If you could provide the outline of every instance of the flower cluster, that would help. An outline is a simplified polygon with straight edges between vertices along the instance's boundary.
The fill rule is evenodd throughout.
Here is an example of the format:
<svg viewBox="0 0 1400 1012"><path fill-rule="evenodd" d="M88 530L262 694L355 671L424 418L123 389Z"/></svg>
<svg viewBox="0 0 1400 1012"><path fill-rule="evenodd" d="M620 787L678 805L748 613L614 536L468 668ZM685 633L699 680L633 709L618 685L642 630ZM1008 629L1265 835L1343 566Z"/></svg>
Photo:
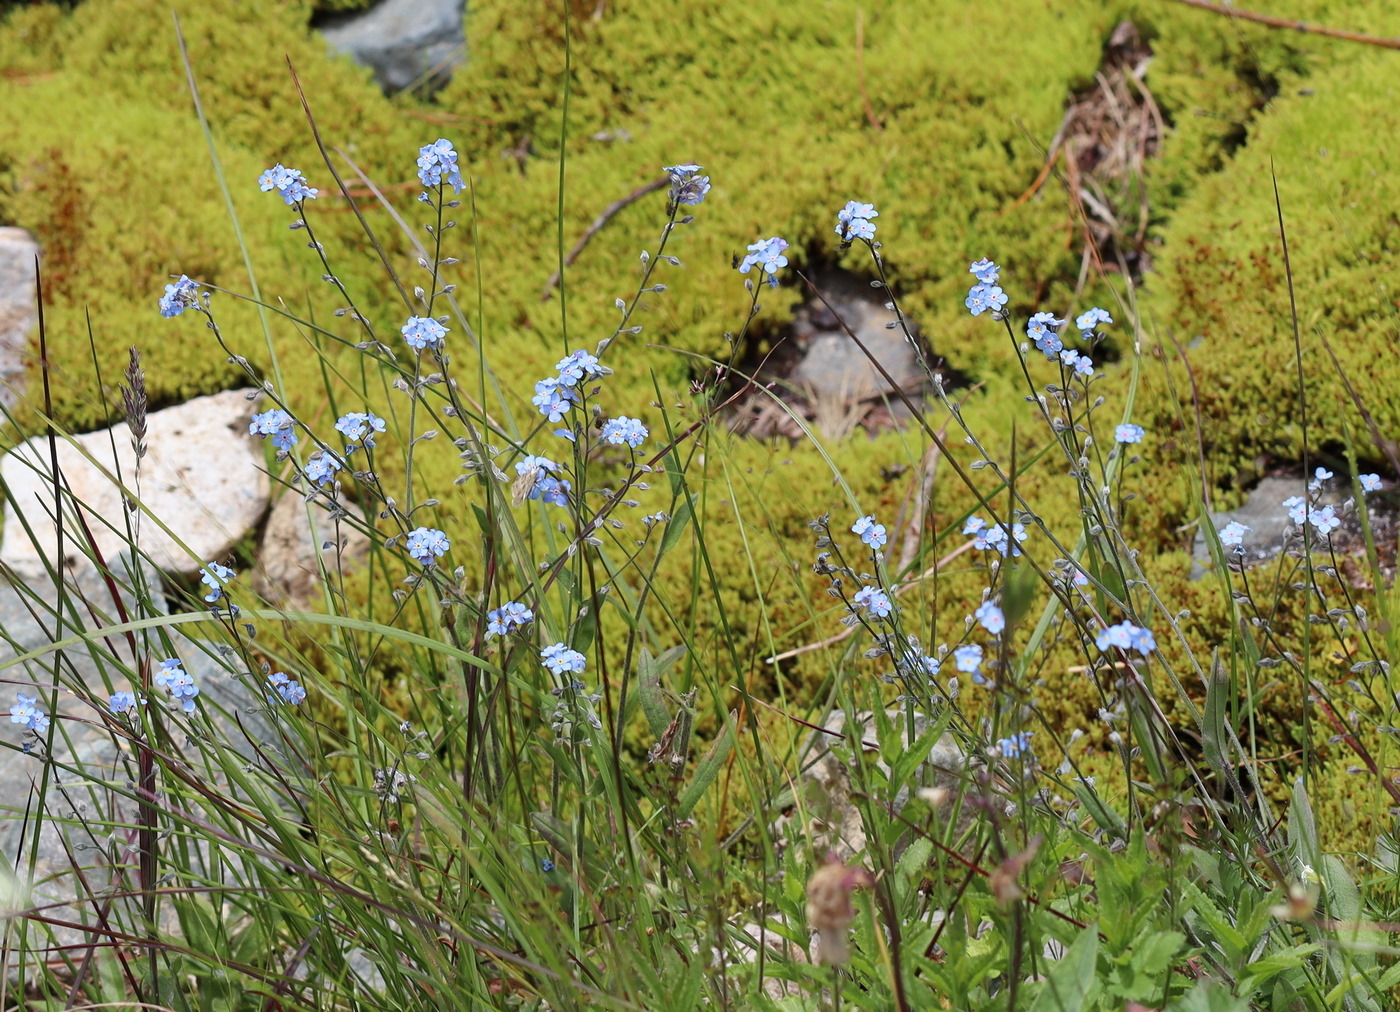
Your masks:
<svg viewBox="0 0 1400 1012"><path fill-rule="evenodd" d="M340 416L335 425L335 429L344 435L349 442L345 452L349 454L362 447L366 449L374 449L376 445L375 440L376 435L384 433L386 428L385 420L369 412L350 412Z"/></svg>
<svg viewBox="0 0 1400 1012"><path fill-rule="evenodd" d="M458 163L458 156L451 142L442 137L433 143L420 148L417 161L419 179L426 188L439 187L444 180L453 187L455 193L460 193L464 186Z"/></svg>
<svg viewBox="0 0 1400 1012"><path fill-rule="evenodd" d="M767 276L764 280L772 287L779 285L776 276L778 270L788 265L788 260L784 252L788 247L787 240L774 236L747 246L747 254L737 267L740 273L747 274L755 266L761 268L761 273L766 272Z"/></svg>
<svg viewBox="0 0 1400 1012"><path fill-rule="evenodd" d="M1096 645L1100 651L1106 651L1113 647L1123 651L1134 649L1143 656L1147 656L1156 649L1155 639L1150 631L1125 621L1100 631L1096 639Z"/></svg>
<svg viewBox="0 0 1400 1012"><path fill-rule="evenodd" d="M559 472L560 465L546 457L530 455L518 460L515 466L518 476L517 487L524 499L539 500L551 505L568 506L568 496L572 491L571 481L553 476L550 472Z"/></svg>
<svg viewBox="0 0 1400 1012"><path fill-rule="evenodd" d="M626 416L619 416L609 420L604 424L601 435L604 441L613 445L621 445L625 444L634 449L641 446L648 435L648 429L637 419Z"/></svg>
<svg viewBox="0 0 1400 1012"><path fill-rule="evenodd" d="M159 301L159 308L163 318L172 318L180 315L188 308L198 307L199 292L197 283L183 273L176 282L165 285L165 293Z"/></svg>
<svg viewBox="0 0 1400 1012"><path fill-rule="evenodd" d="M1047 359L1054 360L1063 349L1063 344L1058 335L1058 330L1067 322L1062 319L1056 319L1052 313L1039 312L1032 315L1027 326L1026 334Z"/></svg>
<svg viewBox="0 0 1400 1012"><path fill-rule="evenodd" d="M1033 762L1034 758L1029 741L1034 732L1021 731L1009 737L1000 739L996 743L996 747L1004 758L1015 758L1024 757Z"/></svg>
<svg viewBox="0 0 1400 1012"><path fill-rule="evenodd" d="M858 608L864 608L873 616L879 618L885 618L889 616L893 609L892 603L887 595L877 587L867 586L862 588L853 596L853 605Z"/></svg>
<svg viewBox="0 0 1400 1012"><path fill-rule="evenodd" d="M1081 336L1087 342L1092 341L1096 338L1095 327L1100 324L1112 324L1113 320L1107 311L1097 307L1093 307L1076 318L1075 325L1081 332Z"/></svg>
<svg viewBox="0 0 1400 1012"><path fill-rule="evenodd" d="M610 370L603 366L595 355L583 350L576 350L556 364L556 376L543 378L534 385L535 393L531 400L539 412L552 422L558 422L576 405L582 402L582 395L577 388L586 380L608 374ZM559 430L555 433L573 439L573 434L566 430Z"/></svg>
<svg viewBox="0 0 1400 1012"><path fill-rule="evenodd" d="M1094 368L1092 360L1088 356L1070 349L1064 349L1059 352L1059 358L1064 366L1079 375L1087 377L1094 374Z"/></svg>
<svg viewBox="0 0 1400 1012"><path fill-rule="evenodd" d="M982 259L971 264L969 270L977 279L977 283L971 287L965 301L965 305L974 317L988 311L998 314L1008 301L1006 294L998 285L1000 267L989 259Z"/></svg>
<svg viewBox="0 0 1400 1012"><path fill-rule="evenodd" d="M871 220L879 215L872 204L855 201L849 201L837 214L838 221L835 231L845 245L856 239L872 241L877 227Z"/></svg>
<svg viewBox="0 0 1400 1012"><path fill-rule="evenodd" d="M864 544L873 550L877 550L887 544L886 529L883 525L876 523L874 515L867 515L858 519L851 527L852 533L858 535Z"/></svg>
<svg viewBox="0 0 1400 1012"><path fill-rule="evenodd" d="M1005 525L999 524L990 524L978 517L970 517L965 524L962 533L974 535L974 547L981 551L994 548L1004 556L1009 552L1014 558L1022 554L1018 543L1024 542L1027 536L1024 525L1018 522L1011 525L1011 535L1009 539Z"/></svg>
<svg viewBox="0 0 1400 1012"><path fill-rule="evenodd" d="M487 636L503 636L533 621L533 612L523 604L518 602L507 602L497 609L488 612Z"/></svg>
<svg viewBox="0 0 1400 1012"><path fill-rule="evenodd" d="M39 708L37 696L27 695L23 693L17 693L16 702L10 709L10 719L12 723L22 725L29 730L39 734L47 730L50 724L50 717Z"/></svg>
<svg viewBox="0 0 1400 1012"><path fill-rule="evenodd" d="M345 468L345 463L342 458L331 452L323 450L317 452L308 460L304 470L305 477L315 485L324 487L332 484L338 471Z"/></svg>
<svg viewBox="0 0 1400 1012"><path fill-rule="evenodd" d="M1146 434L1142 426L1131 423L1119 424L1115 429L1115 442L1126 444L1140 443Z"/></svg>
<svg viewBox="0 0 1400 1012"><path fill-rule="evenodd" d="M200 693L200 689L195 683L193 677L183 670L178 659L171 658L160 662L159 668L153 677L154 684L167 690L173 698L179 702L183 711L187 713L193 712L196 708L195 699Z"/></svg>
<svg viewBox="0 0 1400 1012"><path fill-rule="evenodd" d="M436 560L446 554L450 547L450 540L443 531L421 526L407 533L406 544L409 555L424 566L430 567L436 565Z"/></svg>
<svg viewBox="0 0 1400 1012"><path fill-rule="evenodd" d="M702 166L695 164L678 164L680 165L662 167L669 177L669 200L672 205L699 206L711 188L709 177L701 175Z"/></svg>
<svg viewBox="0 0 1400 1012"><path fill-rule="evenodd" d="M113 715L120 716L135 710L138 706L138 697L130 691L121 690L111 694L108 703L108 709ZM147 701L142 697L139 702L143 704Z"/></svg>
<svg viewBox="0 0 1400 1012"><path fill-rule="evenodd" d="M282 672L274 672L268 679L268 685L271 691L268 696L269 702L275 703L280 701L289 705L298 705L306 699L306 690L299 682Z"/></svg>
<svg viewBox="0 0 1400 1012"><path fill-rule="evenodd" d="M1331 504L1315 507L1311 506L1301 497L1291 497L1283 503L1294 523L1301 526L1308 522L1320 533L1326 535L1340 527L1342 521L1335 514L1335 506Z"/></svg>
<svg viewBox="0 0 1400 1012"><path fill-rule="evenodd" d="M576 673L581 673L585 670L586 660L583 654L568 647L562 641L543 648L540 653L540 659L543 665L551 671L554 675L559 676L567 672Z"/></svg>
<svg viewBox="0 0 1400 1012"><path fill-rule="evenodd" d="M309 199L315 199L319 191L306 185L305 176L298 170L287 168L278 163L261 174L258 180L261 191L266 192L274 190L284 199L286 205L290 206Z"/></svg>
<svg viewBox="0 0 1400 1012"><path fill-rule="evenodd" d="M411 316L401 329L401 334L407 344L417 352L429 349L441 350L448 330L439 320L429 317Z"/></svg>
<svg viewBox="0 0 1400 1012"><path fill-rule="evenodd" d="M203 599L208 603L216 603L224 597L224 585L235 577L237 573L232 569L211 561L202 571L201 582L211 590Z"/></svg>
<svg viewBox="0 0 1400 1012"><path fill-rule="evenodd" d="M299 437L295 429L295 421L288 412L280 407L252 415L249 427L250 434L265 437L271 436L273 444L279 451L287 452L298 442Z"/></svg>

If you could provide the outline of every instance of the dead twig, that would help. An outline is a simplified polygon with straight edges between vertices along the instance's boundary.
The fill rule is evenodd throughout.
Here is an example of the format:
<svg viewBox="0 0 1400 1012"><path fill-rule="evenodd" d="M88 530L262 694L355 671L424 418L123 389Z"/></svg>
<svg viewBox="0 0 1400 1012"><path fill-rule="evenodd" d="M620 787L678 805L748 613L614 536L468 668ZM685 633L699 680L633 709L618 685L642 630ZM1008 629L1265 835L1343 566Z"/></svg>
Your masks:
<svg viewBox="0 0 1400 1012"><path fill-rule="evenodd" d="M932 500L933 484L941 451L938 443L932 443L921 462L917 490L910 486L915 496L913 514L903 528L904 535L900 555L898 571L902 572L907 569L917 555L918 545L927 510ZM940 439L946 438L946 424L939 430Z"/></svg>
<svg viewBox="0 0 1400 1012"><path fill-rule="evenodd" d="M878 131L883 131L883 126L874 111L867 88L864 61L864 38L863 11L858 9L856 19L856 54L859 88L866 117L872 126Z"/></svg>
<svg viewBox="0 0 1400 1012"><path fill-rule="evenodd" d="M1300 20L1257 13L1238 9L1232 6L1210 2L1206 0L1175 0L1175 2L1228 17L1260 24L1268 27L1290 29L1300 32L1388 49L1400 50L1400 38L1385 38L1329 27Z"/></svg>
<svg viewBox="0 0 1400 1012"><path fill-rule="evenodd" d="M563 267L571 266L589 242L606 224L615 215L623 209L645 196L668 185L669 177L663 176L635 190L631 193L607 206L589 226L565 258ZM554 288L558 286L561 275L560 270L555 270L543 287L540 298L541 303L548 301Z"/></svg>

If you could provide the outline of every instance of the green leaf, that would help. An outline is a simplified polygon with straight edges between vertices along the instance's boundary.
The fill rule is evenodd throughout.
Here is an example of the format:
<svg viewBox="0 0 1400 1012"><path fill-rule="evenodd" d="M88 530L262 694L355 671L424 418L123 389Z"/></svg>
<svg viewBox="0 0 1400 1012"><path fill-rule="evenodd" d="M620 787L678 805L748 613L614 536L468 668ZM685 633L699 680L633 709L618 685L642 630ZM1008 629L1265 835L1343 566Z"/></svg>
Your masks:
<svg viewBox="0 0 1400 1012"><path fill-rule="evenodd" d="M659 683L663 668L659 661L643 646L639 653L637 694L653 736L658 739L662 737L670 724L671 714L665 703Z"/></svg>
<svg viewBox="0 0 1400 1012"><path fill-rule="evenodd" d="M934 746L942 737L946 723L944 719L927 728L909 748L905 746L901 734L899 750L895 753L891 767L890 783L894 788L899 789L909 785L911 779L919 768L928 762L930 754Z"/></svg>
<svg viewBox="0 0 1400 1012"><path fill-rule="evenodd" d="M1038 993L1031 1007L1031 1012L1070 1012L1088 1007L1091 991L1095 986L1099 942L1097 930L1091 925L1073 942L1063 958L1050 966L1043 989Z"/></svg>
<svg viewBox="0 0 1400 1012"><path fill-rule="evenodd" d="M1300 967L1309 962L1311 956L1322 948L1321 944L1310 943L1299 945L1273 953L1246 966L1241 977L1241 990L1253 990L1272 983L1274 979L1286 971Z"/></svg>
<svg viewBox="0 0 1400 1012"><path fill-rule="evenodd" d="M1317 832L1314 816L1303 779L1299 777L1295 783L1292 793L1292 801L1288 813L1288 838L1297 859L1315 868L1321 863Z"/></svg>
<svg viewBox="0 0 1400 1012"><path fill-rule="evenodd" d="M724 728L698 764L694 776L683 792L677 804L677 816L681 819L688 818L707 788L713 783L733 747L735 723L737 719L737 710L731 710L725 724Z"/></svg>
<svg viewBox="0 0 1400 1012"><path fill-rule="evenodd" d="M1030 610L1039 587L1040 579L1036 571L1028 566L1012 566L1004 581L1002 597L1002 606L1006 626L1008 631L1014 628Z"/></svg>
<svg viewBox="0 0 1400 1012"><path fill-rule="evenodd" d="M1200 984L1189 993L1168 1006L1168 1012L1250 1012L1251 1006L1247 1000L1235 996L1221 984ZM1282 1009L1288 1006L1273 1005L1269 1007Z"/></svg>
<svg viewBox="0 0 1400 1012"><path fill-rule="evenodd" d="M1202 731L1204 757L1209 767L1224 777L1229 753L1227 747L1226 715L1228 704L1229 679L1218 650L1213 659L1203 716Z"/></svg>
<svg viewBox="0 0 1400 1012"><path fill-rule="evenodd" d="M911 842L900 857L897 863L897 872L901 881L911 879L922 878L923 871L928 865L933 849L933 844L931 840L920 837Z"/></svg>
<svg viewBox="0 0 1400 1012"><path fill-rule="evenodd" d="M673 549L680 539L693 516L693 495L688 495L676 510L667 524L659 552L662 557Z"/></svg>
<svg viewBox="0 0 1400 1012"><path fill-rule="evenodd" d="M1170 968L1176 955L1186 941L1186 935L1175 931L1159 931L1149 926L1135 943L1131 952L1127 954L1133 970L1143 976L1160 979Z"/></svg>

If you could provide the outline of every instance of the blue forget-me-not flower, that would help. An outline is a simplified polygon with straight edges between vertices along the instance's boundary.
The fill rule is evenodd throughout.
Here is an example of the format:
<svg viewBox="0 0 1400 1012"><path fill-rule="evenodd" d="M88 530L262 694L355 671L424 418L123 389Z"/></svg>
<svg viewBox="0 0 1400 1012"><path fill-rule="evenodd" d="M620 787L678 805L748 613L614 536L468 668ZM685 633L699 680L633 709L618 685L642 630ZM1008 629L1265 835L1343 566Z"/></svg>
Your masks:
<svg viewBox="0 0 1400 1012"><path fill-rule="evenodd" d="M419 352L429 348L438 349L442 348L448 329L435 319L428 317L411 316L401 329L401 333L407 344Z"/></svg>
<svg viewBox="0 0 1400 1012"><path fill-rule="evenodd" d="M512 601L504 604L499 608L488 612L487 634L504 636L532 621L533 617L532 611L522 603Z"/></svg>
<svg viewBox="0 0 1400 1012"><path fill-rule="evenodd" d="M635 449L643 443L648 435L648 429L637 419L626 416L619 416L609 420L604 424L601 435L604 441L613 445L621 445L625 444Z"/></svg>
<svg viewBox="0 0 1400 1012"><path fill-rule="evenodd" d="M458 156L451 142L444 138L440 138L433 143L420 148L417 162L419 179L425 187L437 187L445 180L456 192L460 192L464 187L458 162Z"/></svg>
<svg viewBox="0 0 1400 1012"><path fill-rule="evenodd" d="M202 571L201 582L211 590L203 599L208 603L217 603L224 595L224 585L236 576L235 570L211 561Z"/></svg>
<svg viewBox="0 0 1400 1012"><path fill-rule="evenodd" d="M561 675L567 672L581 673L585 670L586 660L583 654L568 647L562 641L543 648L540 653L541 662L555 675Z"/></svg>
<svg viewBox="0 0 1400 1012"><path fill-rule="evenodd" d="M1106 651L1112 647L1125 651L1133 649L1145 657L1156 649L1155 639L1150 631L1126 621L1100 631L1096 638L1096 644L1100 651Z"/></svg>
<svg viewBox="0 0 1400 1012"><path fill-rule="evenodd" d="M701 175L702 166L689 163L663 167L669 178L669 201L675 205L699 206L711 188L709 177Z"/></svg>
<svg viewBox="0 0 1400 1012"><path fill-rule="evenodd" d="M287 168L278 163L261 174L258 181L261 190L265 192L276 190L288 206L310 199L315 199L319 191L306 185L305 176L298 170Z"/></svg>
<svg viewBox="0 0 1400 1012"><path fill-rule="evenodd" d="M450 540L443 531L421 526L409 532L406 538L406 547L410 556L425 566L434 566L438 558L446 554L450 547Z"/></svg>
<svg viewBox="0 0 1400 1012"><path fill-rule="evenodd" d="M173 318L183 313L186 309L198 306L198 284L183 273L174 283L165 285L165 292L159 301L160 314L165 318Z"/></svg>
<svg viewBox="0 0 1400 1012"><path fill-rule="evenodd" d="M38 705L38 697L17 692L16 703L10 708L10 719L12 723L22 725L37 734L47 730L50 723L49 717Z"/></svg>
<svg viewBox="0 0 1400 1012"><path fill-rule="evenodd" d="M887 544L886 529L883 525L877 523L873 515L866 515L858 519L851 527L851 531L861 538L862 542L872 549L877 550Z"/></svg>

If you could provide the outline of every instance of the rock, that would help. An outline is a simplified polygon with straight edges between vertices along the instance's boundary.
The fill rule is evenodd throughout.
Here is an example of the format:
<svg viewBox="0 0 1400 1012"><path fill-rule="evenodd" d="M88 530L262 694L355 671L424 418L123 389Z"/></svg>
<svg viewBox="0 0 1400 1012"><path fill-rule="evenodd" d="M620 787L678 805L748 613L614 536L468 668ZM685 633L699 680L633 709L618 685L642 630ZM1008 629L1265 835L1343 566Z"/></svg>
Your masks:
<svg viewBox="0 0 1400 1012"><path fill-rule="evenodd" d="M293 492L284 492L273 506L256 556L262 565L254 574L254 588L273 605L304 611L320 604L320 557L328 570L333 571L339 566L356 566L369 556L370 538L347 522L332 524L328 508L319 499L307 504L302 496ZM335 544L341 545L338 558Z"/></svg>
<svg viewBox="0 0 1400 1012"><path fill-rule="evenodd" d="M44 577L17 586L0 581L0 627L7 635L0 643L0 662L13 689L40 698L53 723L53 752L47 764L40 745L35 750L0 749L0 848L16 865L6 906L41 907L43 916L72 925L97 924L96 909L120 867L134 888L136 860L136 802L122 794L136 777L136 751L125 737L108 729L101 710L113 689L136 690L125 669L136 667L125 637L93 638L95 649L115 652L98 661L87 644L63 650L55 706L54 650L19 665L10 664L16 657L74 635L74 614L91 630L120 621L111 592L97 569L86 569L70 580L71 608L62 627L56 620L58 590ZM212 722L207 748L229 747L251 760L258 758L252 745L275 741L263 700L249 680L229 672L227 662L210 655L208 648L171 630L175 653L200 687L199 708ZM147 567L141 575L148 588L146 610L138 608L128 556L113 557L112 567L129 617L165 613L165 601L158 573ZM30 930L30 960L48 945L79 945L96 937L78 927L32 924ZM176 733L170 746L176 758L194 767L209 788L225 794L234 793L209 766L187 734ZM114 924L127 928L140 921L134 906L111 911ZM0 723L8 742L19 742L28 732L9 722ZM162 931L176 931L172 905L165 901ZM149 693L150 705L167 706L168 696L158 689ZM4 970L13 981L19 967L11 961ZM165 658L165 652L153 645L152 663ZM42 809L45 818L36 838L36 814ZM0 700L0 710L7 709L12 699ZM197 714L192 728L205 726Z"/></svg>
<svg viewBox="0 0 1400 1012"><path fill-rule="evenodd" d="M465 0L385 0L368 10L327 21L321 28L322 35L337 52L350 55L356 62L371 69L382 88L388 93L399 92L422 81L428 91L435 91L447 83L454 68L464 62L466 50L464 30Z"/></svg>
<svg viewBox="0 0 1400 1012"><path fill-rule="evenodd" d="M813 813L808 831L816 854L833 852L846 864L866 849L866 837L859 810L851 799L852 787L849 769L831 750L831 745L840 743L841 738L817 730L809 741L801 777L801 788ZM959 796L967 791L973 771L953 735L946 733L934 743L922 768L918 785L944 788ZM858 715L861 739L873 745L876 739L873 713L863 712ZM838 735L844 734L845 711L834 710L822 726ZM900 740L909 745L904 713L889 709L886 714L900 731ZM898 792L895 802L896 810L901 810L909 800L910 792L906 786ZM916 736L926 733L929 718L919 713L915 721ZM889 767L881 760L877 760L878 767L888 775Z"/></svg>
<svg viewBox="0 0 1400 1012"><path fill-rule="evenodd" d="M22 394L29 335L37 322L35 278L35 262L40 250L37 241L24 228L0 227L0 405L12 409Z"/></svg>
<svg viewBox="0 0 1400 1012"><path fill-rule="evenodd" d="M871 298L871 289L846 271L829 271L818 274L813 282L826 301L815 298L795 311L792 329L794 340L807 351L791 375L791 384L817 400L858 401L893 390L842 326L843 321L904 391L914 393L922 389L926 380L913 350L900 328L888 329L885 324L898 320L894 312L885 308L883 301Z"/></svg>
<svg viewBox="0 0 1400 1012"><path fill-rule="evenodd" d="M1234 511L1210 513L1210 517L1217 530L1234 520L1250 528L1242 544L1246 564L1255 564L1276 557L1283 549L1285 533L1294 527L1282 502L1292 496L1307 496L1307 482L1300 478L1266 477L1250 493L1244 505ZM1192 580L1204 575L1212 562L1204 531L1198 530L1193 548Z"/></svg>
<svg viewBox="0 0 1400 1012"><path fill-rule="evenodd" d="M767 965L771 968L775 956L782 961L792 963L809 963L813 962L811 951L789 940L777 931L777 927L761 925L756 923L745 923L740 930L741 934L731 937L730 942L740 964L758 964L760 948L767 948ZM802 989L799 984L769 973L762 980L762 991L768 998L776 1001L801 995ZM772 919L778 925L786 927L785 919L779 915ZM823 999L830 993L823 988ZM717 958L716 964L721 965Z"/></svg>
<svg viewBox="0 0 1400 1012"><path fill-rule="evenodd" d="M268 506L268 483L261 446L247 434L253 404L239 391L228 391L150 414L148 419L147 454L140 471L140 500L194 553L194 558L148 516L139 516L142 548L162 571L193 575L208 561L219 561L263 516ZM126 422L109 429L58 441L58 465L74 497L85 505L87 523L104 558L113 559L126 546L126 514L119 486L87 458L101 462L109 474L114 472L113 445L123 478L135 492L135 459ZM9 488L14 501L5 516L0 561L29 578L45 574L43 557L54 550L55 536L47 441L37 436L0 459L0 478ZM91 567L77 541L71 502L65 498L66 531L64 565L80 569ZM30 524L38 545L26 533L23 520Z"/></svg>

